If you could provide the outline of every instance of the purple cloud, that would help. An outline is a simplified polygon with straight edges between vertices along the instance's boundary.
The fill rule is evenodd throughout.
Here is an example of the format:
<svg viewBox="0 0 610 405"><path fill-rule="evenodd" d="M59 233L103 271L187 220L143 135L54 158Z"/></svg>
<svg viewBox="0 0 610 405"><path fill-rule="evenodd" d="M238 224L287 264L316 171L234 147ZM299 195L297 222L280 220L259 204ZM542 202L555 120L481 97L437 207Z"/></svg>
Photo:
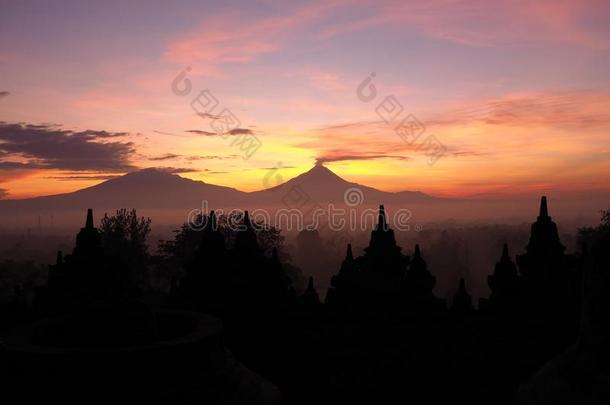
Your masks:
<svg viewBox="0 0 610 405"><path fill-rule="evenodd" d="M23 169L38 169L43 168L76 171L123 172L135 169L130 160L135 151L133 142L105 141L109 139L126 136L128 133L89 130L81 131L66 130L56 125L38 125L0 122L0 155L2 159L1 163L4 168Z"/></svg>

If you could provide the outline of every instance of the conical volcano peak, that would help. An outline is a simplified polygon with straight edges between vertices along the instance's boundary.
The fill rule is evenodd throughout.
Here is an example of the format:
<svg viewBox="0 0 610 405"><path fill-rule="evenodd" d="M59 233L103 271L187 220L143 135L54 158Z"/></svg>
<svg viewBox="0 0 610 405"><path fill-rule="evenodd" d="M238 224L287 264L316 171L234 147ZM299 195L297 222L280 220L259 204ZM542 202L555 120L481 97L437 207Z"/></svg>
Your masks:
<svg viewBox="0 0 610 405"><path fill-rule="evenodd" d="M329 169L322 163L318 162L316 162L316 164L308 171L302 174L304 175L320 177L327 177L335 179L339 179L344 180L339 177L339 176Z"/></svg>
<svg viewBox="0 0 610 405"><path fill-rule="evenodd" d="M396 193L382 191L344 179L331 170L319 161L306 172L276 186L250 193L259 201L282 201L285 206L287 200L292 200L290 204L294 205L318 202L334 202L345 203L347 193L358 193L363 199L361 203L376 205L386 203L424 201L432 200L434 198L419 192L405 191Z"/></svg>
<svg viewBox="0 0 610 405"><path fill-rule="evenodd" d="M344 188L352 184L339 176L322 164L318 163L308 171L292 179L291 182L309 186L308 191L314 192L317 190L326 193L339 189L343 192Z"/></svg>

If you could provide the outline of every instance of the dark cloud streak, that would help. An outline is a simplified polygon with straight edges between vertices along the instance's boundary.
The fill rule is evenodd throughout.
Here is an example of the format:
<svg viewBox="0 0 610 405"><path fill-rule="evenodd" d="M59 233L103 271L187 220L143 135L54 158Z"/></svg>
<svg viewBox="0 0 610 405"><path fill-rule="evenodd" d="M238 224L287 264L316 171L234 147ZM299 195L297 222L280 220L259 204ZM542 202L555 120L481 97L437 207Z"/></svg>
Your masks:
<svg viewBox="0 0 610 405"><path fill-rule="evenodd" d="M186 160L190 161L207 160L219 160L234 159L240 156L236 155L223 156L215 155L203 155L199 156L193 155L195 156L190 156L186 157Z"/></svg>
<svg viewBox="0 0 610 405"><path fill-rule="evenodd" d="M159 156L153 157L149 157L148 160L153 161L159 161L175 159L181 157L182 155L170 153L166 153L166 154Z"/></svg>
<svg viewBox="0 0 610 405"><path fill-rule="evenodd" d="M81 131L66 130L56 125L31 125L0 122L0 152L3 160L0 164L6 168L21 169L54 169L75 171L124 172L136 169L129 161L135 152L135 145L131 142L108 141L108 139L127 136L127 133L89 130ZM13 161L6 161L7 157Z"/></svg>
<svg viewBox="0 0 610 405"><path fill-rule="evenodd" d="M249 129L245 128L236 128L227 132L226 134L231 135L249 135L253 134L253 131Z"/></svg>
<svg viewBox="0 0 610 405"><path fill-rule="evenodd" d="M201 171L198 169L182 167L154 167L153 169L163 172L171 174L189 173L193 173Z"/></svg>
<svg viewBox="0 0 610 405"><path fill-rule="evenodd" d="M385 159L404 160L411 160L411 158L406 156L393 155L385 154L355 154L329 153L322 156L316 157L316 163L320 164L332 162L345 161L353 161Z"/></svg>
<svg viewBox="0 0 610 405"><path fill-rule="evenodd" d="M233 136L242 135L251 135L254 133L251 129L243 128L235 128L223 134L221 134L216 132L212 132L208 131L192 129L190 130L186 130L185 132L206 136L212 136L229 135Z"/></svg>
<svg viewBox="0 0 610 405"><path fill-rule="evenodd" d="M48 176L44 179L49 179L63 181L70 181L91 180L109 180L114 178L121 177L120 175L95 175L91 176L81 175L68 175L64 176Z"/></svg>
<svg viewBox="0 0 610 405"><path fill-rule="evenodd" d="M218 135L216 132L212 132L200 130L196 130L192 129L194 130L186 130L185 132L191 133L199 135L208 136L214 136Z"/></svg>

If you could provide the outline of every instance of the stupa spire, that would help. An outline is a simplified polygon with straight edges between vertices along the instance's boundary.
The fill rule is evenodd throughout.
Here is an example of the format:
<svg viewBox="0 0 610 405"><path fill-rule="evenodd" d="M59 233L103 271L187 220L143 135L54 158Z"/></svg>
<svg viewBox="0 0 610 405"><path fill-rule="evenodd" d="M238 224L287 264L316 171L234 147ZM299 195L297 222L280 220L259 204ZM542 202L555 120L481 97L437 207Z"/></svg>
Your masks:
<svg viewBox="0 0 610 405"><path fill-rule="evenodd" d="M472 299L470 295L467 291L465 285L465 279L460 277L459 287L453 298L452 306L451 309L454 314L461 316L465 316L471 313L474 308L472 304Z"/></svg>
<svg viewBox="0 0 610 405"><path fill-rule="evenodd" d="M413 259L421 259L421 254L419 244L416 244L415 246L415 250Z"/></svg>
<svg viewBox="0 0 610 405"><path fill-rule="evenodd" d="M256 230L254 228L249 215L249 211L244 211L243 220L242 226L237 233L235 241L234 248L251 254L259 255L263 254L262 250L261 250L257 240Z"/></svg>
<svg viewBox="0 0 610 405"><path fill-rule="evenodd" d="M87 210L87 214L85 228L88 229L92 229L94 228L93 215L93 210L94 209L90 208Z"/></svg>
<svg viewBox="0 0 610 405"><path fill-rule="evenodd" d="M509 258L508 247L507 243L504 243L503 248L501 259L503 261L504 261L511 259Z"/></svg>
<svg viewBox="0 0 610 405"><path fill-rule="evenodd" d="M353 256L351 243L348 243L347 248L346 256L345 260L348 261L354 261Z"/></svg>
<svg viewBox="0 0 610 405"><path fill-rule="evenodd" d="M386 215L384 205L380 205L379 207L378 220L378 225L377 229L380 230L387 230L388 228L386 217Z"/></svg>
<svg viewBox="0 0 610 405"><path fill-rule="evenodd" d="M539 219L544 219L549 218L547 203L547 197L542 195L540 205Z"/></svg>
<svg viewBox="0 0 610 405"><path fill-rule="evenodd" d="M248 229L252 229L252 225L249 214L248 210L245 210L244 213L243 223L247 230Z"/></svg>
<svg viewBox="0 0 610 405"><path fill-rule="evenodd" d="M209 229L213 231L217 229L217 219L214 210L211 210L209 216Z"/></svg>

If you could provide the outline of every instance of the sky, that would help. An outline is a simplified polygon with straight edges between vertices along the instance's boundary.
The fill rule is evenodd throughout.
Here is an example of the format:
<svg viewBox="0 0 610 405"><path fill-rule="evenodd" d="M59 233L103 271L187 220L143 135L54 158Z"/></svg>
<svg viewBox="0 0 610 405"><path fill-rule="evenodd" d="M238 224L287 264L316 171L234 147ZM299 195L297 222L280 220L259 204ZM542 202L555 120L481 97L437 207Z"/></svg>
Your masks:
<svg viewBox="0 0 610 405"><path fill-rule="evenodd" d="M22 198L73 191L140 168L158 167L181 176L249 191L273 186L322 163L345 179L388 191L417 190L440 196L497 197L562 192L590 193L610 189L610 5L608 1L383 1L353 1L331 0L303 2L275 1L0 1L0 198Z"/></svg>

